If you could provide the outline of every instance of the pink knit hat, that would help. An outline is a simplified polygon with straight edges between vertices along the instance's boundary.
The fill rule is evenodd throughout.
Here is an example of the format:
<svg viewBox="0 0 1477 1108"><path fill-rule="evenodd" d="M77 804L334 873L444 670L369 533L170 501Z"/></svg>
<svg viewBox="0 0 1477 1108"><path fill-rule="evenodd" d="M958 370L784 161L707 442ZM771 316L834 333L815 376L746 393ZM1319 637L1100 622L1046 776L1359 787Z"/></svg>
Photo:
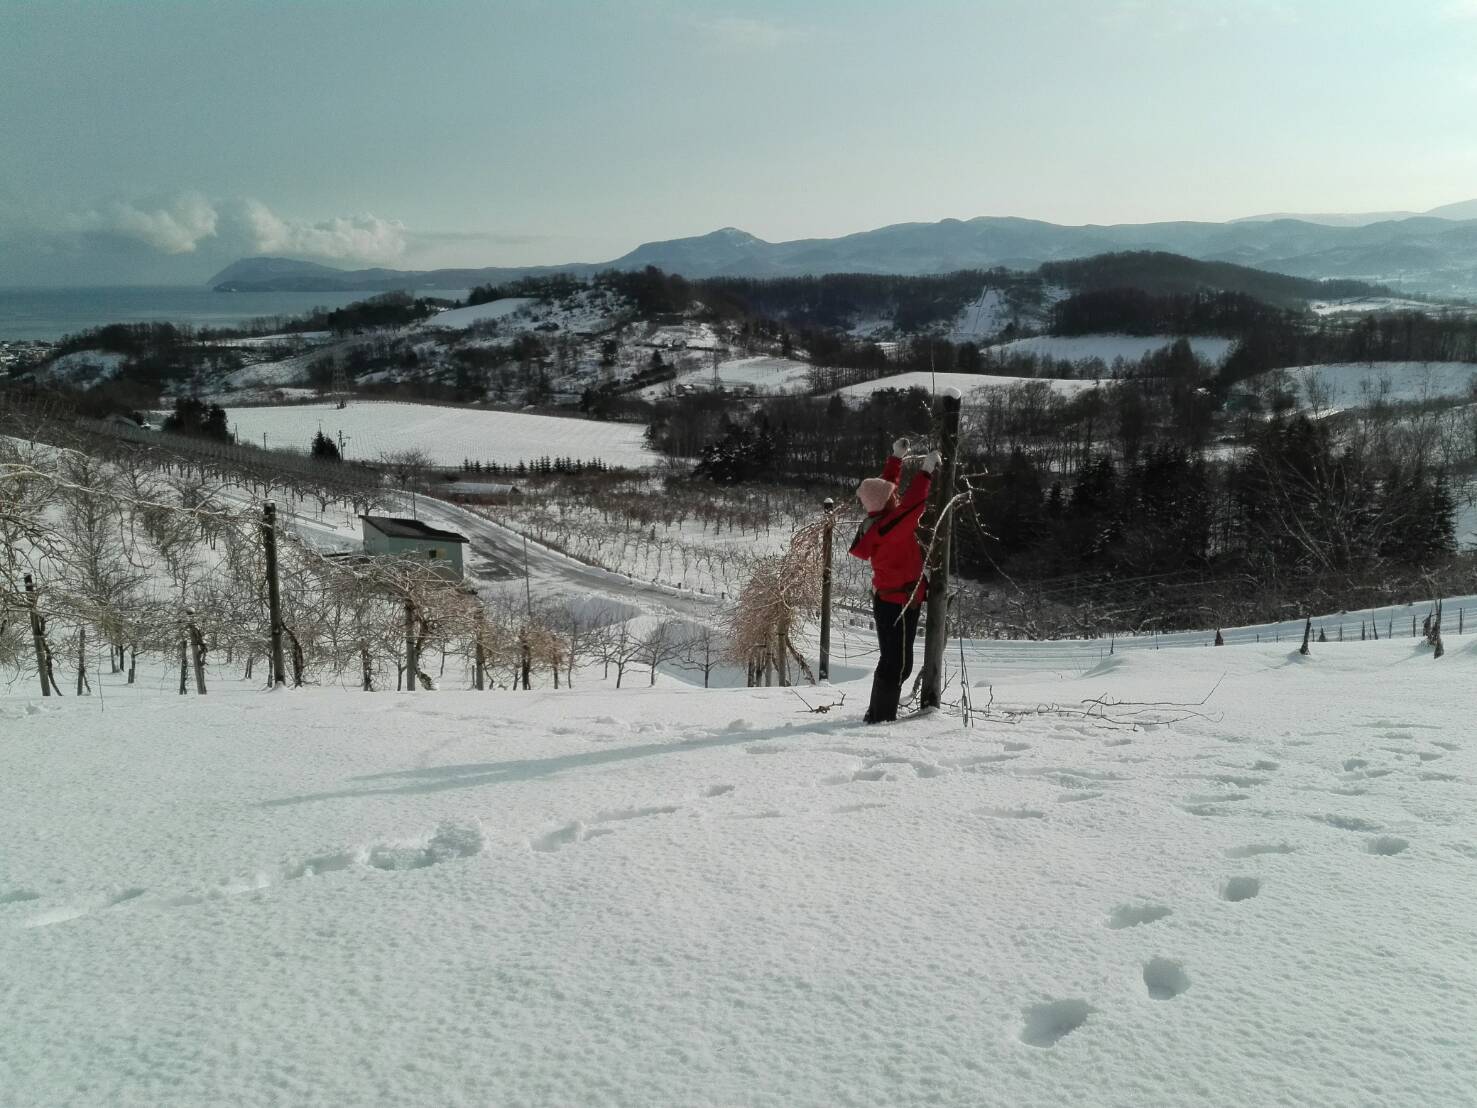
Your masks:
<svg viewBox="0 0 1477 1108"><path fill-rule="evenodd" d="M868 478L862 481L857 491L857 495L864 509L871 515L883 510L896 490L896 484L879 478Z"/></svg>

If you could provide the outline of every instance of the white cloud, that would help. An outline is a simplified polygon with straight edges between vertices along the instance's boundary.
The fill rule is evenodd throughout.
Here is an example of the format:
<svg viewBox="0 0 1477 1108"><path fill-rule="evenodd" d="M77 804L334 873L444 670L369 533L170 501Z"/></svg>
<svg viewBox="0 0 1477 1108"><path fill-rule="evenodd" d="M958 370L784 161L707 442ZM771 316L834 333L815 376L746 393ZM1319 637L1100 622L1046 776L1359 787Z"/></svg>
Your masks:
<svg viewBox="0 0 1477 1108"><path fill-rule="evenodd" d="M407 228L398 220L386 219L367 213L349 216L340 216L313 223L286 219L275 214L264 204L251 198L234 202L232 216L241 222L254 251L267 254L307 255L318 258L386 263L395 261L405 254L407 243Z"/></svg>
<svg viewBox="0 0 1477 1108"><path fill-rule="evenodd" d="M66 221L68 229L83 232L99 232L137 240L162 253L175 255L194 252L200 241L216 234L219 215L211 201L197 193L186 192L169 199L139 201L111 200L91 210L70 216Z"/></svg>
<svg viewBox="0 0 1477 1108"><path fill-rule="evenodd" d="M295 220L276 214L263 202L247 197L213 200L195 192L184 192L168 197L139 200L114 199L63 217L60 229L66 232L108 235L141 243L165 255L191 254L204 245L259 254L281 254L344 261L387 264L404 257L410 235L403 223L368 213L333 217L318 221Z"/></svg>

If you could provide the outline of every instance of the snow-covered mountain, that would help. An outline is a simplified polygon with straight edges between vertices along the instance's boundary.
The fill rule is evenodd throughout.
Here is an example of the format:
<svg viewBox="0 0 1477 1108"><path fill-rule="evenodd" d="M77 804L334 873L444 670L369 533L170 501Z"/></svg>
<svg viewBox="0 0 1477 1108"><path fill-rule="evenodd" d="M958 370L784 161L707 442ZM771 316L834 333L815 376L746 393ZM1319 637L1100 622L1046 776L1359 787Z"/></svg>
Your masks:
<svg viewBox="0 0 1477 1108"><path fill-rule="evenodd" d="M1031 269L1044 262L1085 257L1113 251L1157 250L1209 261L1225 261L1295 276L1357 278L1432 294L1463 295L1477 293L1477 201L1467 201L1417 215L1392 213L1364 216L1257 217L1225 223L1194 222L1069 226L1008 216L898 224L835 238L769 242L732 226L701 236L645 243L612 262L535 267L404 271L377 269L343 272L277 258L244 259L213 277L211 287L233 289L306 289L462 288L558 271L586 275L606 268L633 270L653 266L690 277L814 275L828 273L924 274L999 267Z"/></svg>

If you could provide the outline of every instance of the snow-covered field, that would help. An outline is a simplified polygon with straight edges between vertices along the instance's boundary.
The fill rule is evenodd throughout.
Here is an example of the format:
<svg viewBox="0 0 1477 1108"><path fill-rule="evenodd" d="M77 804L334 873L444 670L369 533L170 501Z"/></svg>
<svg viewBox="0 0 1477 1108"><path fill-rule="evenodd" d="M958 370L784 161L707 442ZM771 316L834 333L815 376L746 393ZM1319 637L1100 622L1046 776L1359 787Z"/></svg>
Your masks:
<svg viewBox="0 0 1477 1108"><path fill-rule="evenodd" d="M880 390L922 388L930 392L937 388L956 387L968 397L972 393L988 388L1007 388L1026 383L1042 382L1049 385L1054 392L1069 397L1097 386L1097 382L1090 380L1054 378L1029 378L959 373L933 373L916 371L885 377L835 390L841 395L850 398L864 398Z"/></svg>
<svg viewBox="0 0 1477 1108"><path fill-rule="evenodd" d="M307 448L318 429L335 438L341 430L347 439L347 458L375 460L384 452L423 449L437 466L460 466L465 458L505 464L562 456L589 461L597 458L613 466L641 467L653 464L656 456L644 445L644 428L634 424L601 422L533 414L387 402L355 402L340 410L332 404L230 408L227 416L242 440L259 443L265 431L269 447Z"/></svg>
<svg viewBox="0 0 1477 1108"><path fill-rule="evenodd" d="M640 394L650 400L669 395L678 387L684 385L703 390L746 386L761 394L801 389L808 385L812 370L809 363L784 358L759 356L726 360L719 363L716 373L709 367L682 374L670 381L647 387Z"/></svg>
<svg viewBox="0 0 1477 1108"><path fill-rule="evenodd" d="M267 695L217 678L207 698L173 696L164 677L130 689L103 675L104 696L43 701L19 685L0 698L0 1101L19 1105L532 1104L1468 1105L1477 1069L1477 743L1466 723L1477 639L1453 637L1441 662L1406 639L1323 645L1303 660L1289 643L1119 653L1090 670L970 670L977 701L1025 713L964 726L950 715L870 729L857 723L866 683L799 691L811 705L847 701L831 714L809 714L790 690L578 687L560 692L367 694L318 689ZM1108 710L1137 728L1073 714L1087 698L1193 704Z"/></svg>
<svg viewBox="0 0 1477 1108"><path fill-rule="evenodd" d="M1077 336L1035 336L993 346L992 350L1003 353L1026 353L1079 363L1097 359L1110 366L1118 357L1133 364L1151 353L1172 345L1177 339L1173 335L1141 336L1102 334ZM1235 344L1233 339L1202 336L1191 336L1187 339L1198 358L1213 365L1220 365Z"/></svg>
<svg viewBox="0 0 1477 1108"><path fill-rule="evenodd" d="M1299 366L1273 372L1287 374L1295 385L1299 402L1304 407L1320 411L1335 411L1366 406L1379 400L1390 402L1426 401L1457 397L1477 396L1477 364L1464 362L1372 362Z"/></svg>

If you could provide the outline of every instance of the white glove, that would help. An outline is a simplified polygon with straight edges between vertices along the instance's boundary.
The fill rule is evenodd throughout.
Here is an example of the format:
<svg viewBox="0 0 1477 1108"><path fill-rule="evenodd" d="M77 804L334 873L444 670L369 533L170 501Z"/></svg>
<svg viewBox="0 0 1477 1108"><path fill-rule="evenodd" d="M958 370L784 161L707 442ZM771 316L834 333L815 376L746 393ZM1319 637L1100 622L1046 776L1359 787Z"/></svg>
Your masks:
<svg viewBox="0 0 1477 1108"><path fill-rule="evenodd" d="M892 452L895 457L902 458L906 457L909 446L909 440L905 437L900 437L892 443Z"/></svg>
<svg viewBox="0 0 1477 1108"><path fill-rule="evenodd" d="M932 474L942 459L939 452L936 450L929 453L924 460L921 467L924 472Z"/></svg>

